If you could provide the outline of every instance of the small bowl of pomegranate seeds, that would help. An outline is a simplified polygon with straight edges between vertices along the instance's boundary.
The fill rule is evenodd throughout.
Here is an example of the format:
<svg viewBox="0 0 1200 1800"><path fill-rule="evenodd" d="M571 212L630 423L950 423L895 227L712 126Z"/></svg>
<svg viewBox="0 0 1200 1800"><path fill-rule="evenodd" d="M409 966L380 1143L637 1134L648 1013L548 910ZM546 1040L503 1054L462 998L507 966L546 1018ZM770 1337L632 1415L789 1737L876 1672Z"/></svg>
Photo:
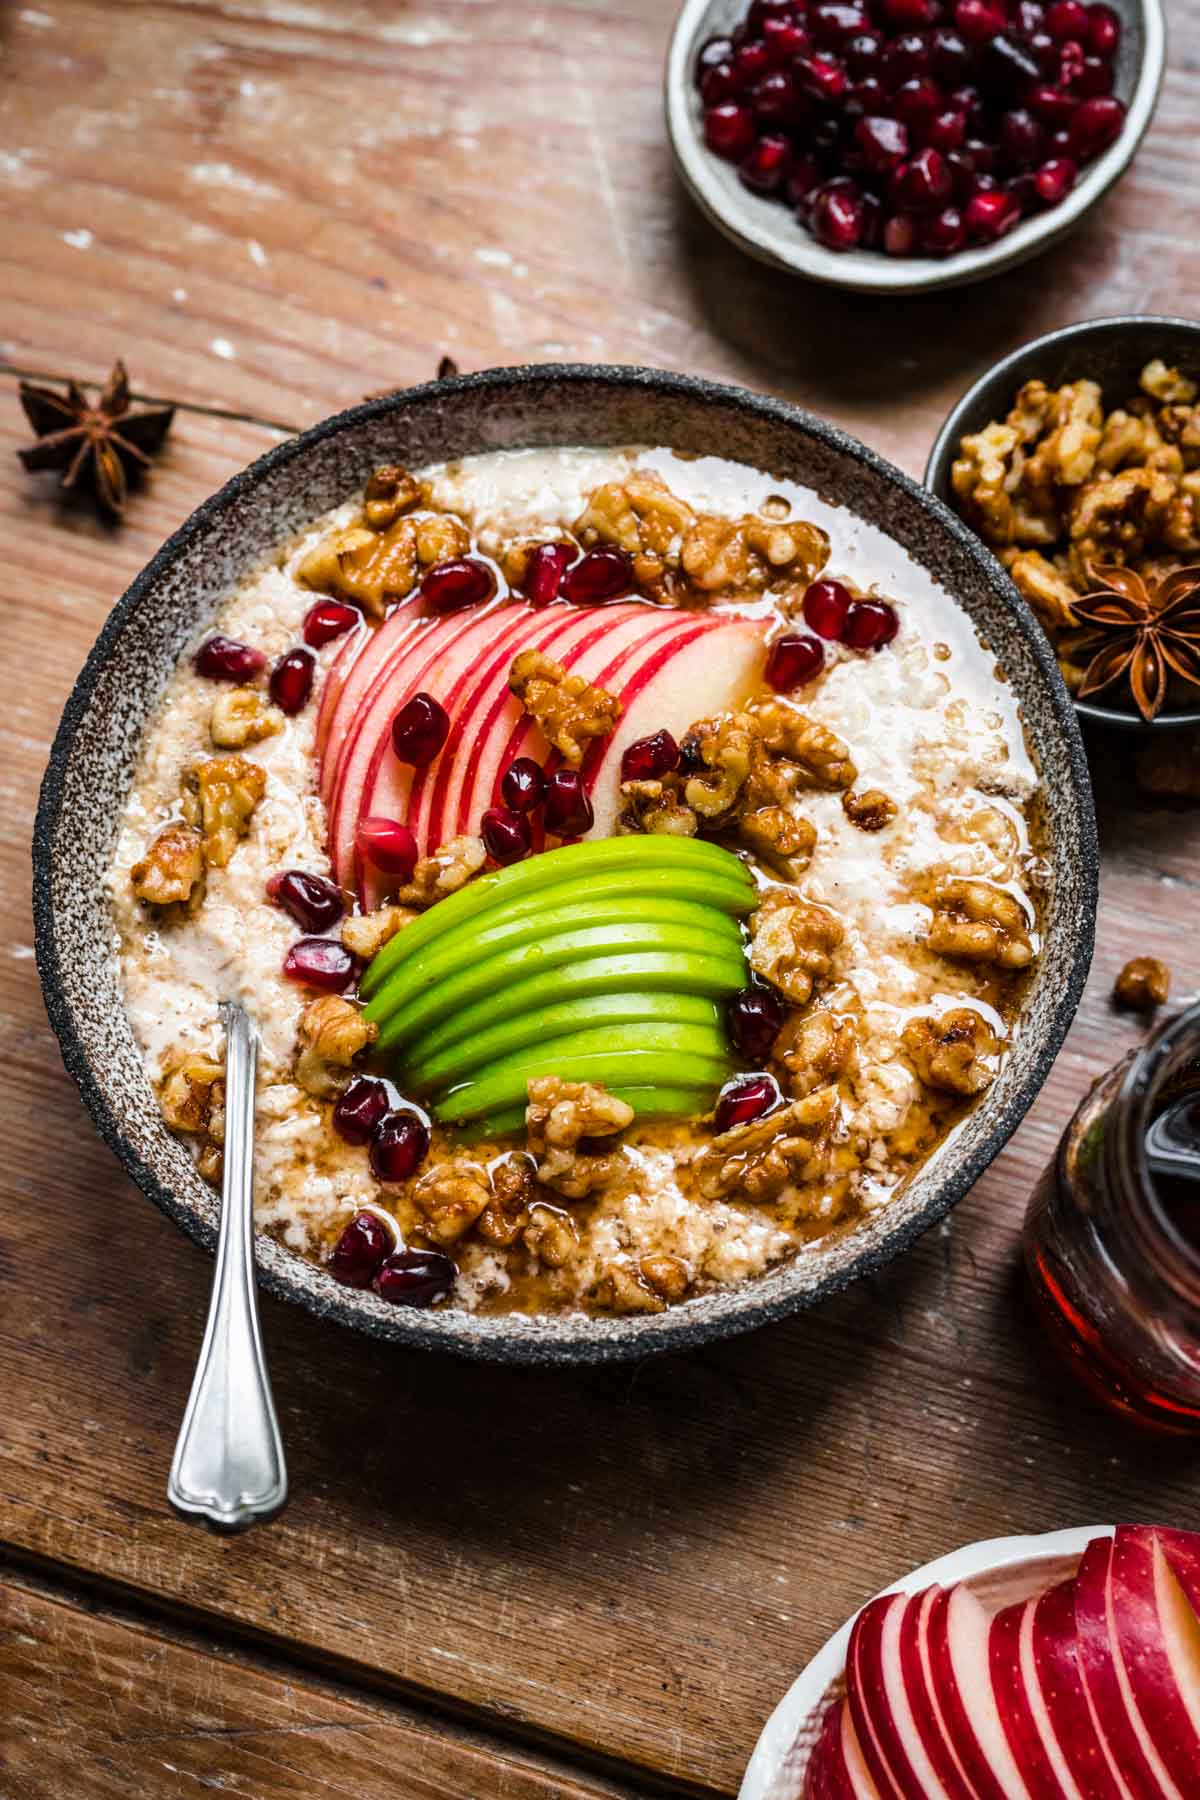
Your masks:
<svg viewBox="0 0 1200 1800"><path fill-rule="evenodd" d="M1150 121L1165 66L1165 26L1159 0L795 0L685 0L667 58L666 102L669 133L681 177L704 212L734 242L763 261L822 282L865 291L915 292L973 282L1044 250L1073 227L1128 166Z"/></svg>

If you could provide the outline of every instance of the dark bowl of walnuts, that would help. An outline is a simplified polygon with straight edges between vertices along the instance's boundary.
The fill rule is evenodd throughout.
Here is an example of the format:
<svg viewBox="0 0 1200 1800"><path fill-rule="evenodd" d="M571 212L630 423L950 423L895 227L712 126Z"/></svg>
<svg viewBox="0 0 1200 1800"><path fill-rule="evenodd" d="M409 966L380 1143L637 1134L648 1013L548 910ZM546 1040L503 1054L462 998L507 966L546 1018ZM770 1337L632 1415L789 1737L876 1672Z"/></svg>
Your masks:
<svg viewBox="0 0 1200 1800"><path fill-rule="evenodd" d="M1200 725L1200 323L1170 317L1126 316L1077 323L1034 340L996 364L958 402L940 431L925 471L926 485L964 518L996 556L1048 635L1079 714L1098 724L1137 731Z"/></svg>

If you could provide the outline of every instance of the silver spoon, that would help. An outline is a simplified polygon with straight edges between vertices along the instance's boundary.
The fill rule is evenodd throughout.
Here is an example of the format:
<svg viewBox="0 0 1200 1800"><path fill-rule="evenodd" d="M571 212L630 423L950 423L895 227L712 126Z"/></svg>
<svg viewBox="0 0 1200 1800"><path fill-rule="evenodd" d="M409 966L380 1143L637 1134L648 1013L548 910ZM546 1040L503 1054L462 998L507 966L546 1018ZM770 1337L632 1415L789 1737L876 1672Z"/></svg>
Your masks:
<svg viewBox="0 0 1200 1800"><path fill-rule="evenodd" d="M233 1001L223 1005L227 1035L225 1129L221 1217L212 1297L197 1369L177 1442L167 1487L169 1503L182 1517L224 1532L240 1531L279 1512L287 1498L286 1466L262 1345L255 1290L252 1216L254 1111L257 1038L246 1011Z"/></svg>

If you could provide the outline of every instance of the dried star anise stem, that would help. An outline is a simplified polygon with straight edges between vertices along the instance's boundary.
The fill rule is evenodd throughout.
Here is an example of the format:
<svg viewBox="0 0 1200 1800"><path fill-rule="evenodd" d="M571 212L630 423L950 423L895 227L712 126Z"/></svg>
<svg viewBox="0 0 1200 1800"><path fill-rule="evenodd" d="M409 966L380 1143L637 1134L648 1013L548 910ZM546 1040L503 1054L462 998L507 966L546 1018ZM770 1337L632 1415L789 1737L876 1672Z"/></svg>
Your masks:
<svg viewBox="0 0 1200 1800"><path fill-rule="evenodd" d="M1083 699L1126 677L1141 716L1149 723L1161 712L1172 674L1191 686L1200 687L1200 565L1177 569L1156 581L1149 581L1130 569L1115 565L1092 565L1088 572L1098 587L1071 606L1082 628L1065 636L1062 647L1073 660L1089 659L1077 697Z"/></svg>
<svg viewBox="0 0 1200 1800"><path fill-rule="evenodd" d="M173 405L130 409L129 380L123 362L118 360L93 406L77 380L68 381L66 392L27 382L19 383L19 400L38 438L33 445L18 452L26 470L63 470L61 487L73 492L87 481L102 509L118 519L124 511L129 473L146 469L164 441L175 414Z"/></svg>

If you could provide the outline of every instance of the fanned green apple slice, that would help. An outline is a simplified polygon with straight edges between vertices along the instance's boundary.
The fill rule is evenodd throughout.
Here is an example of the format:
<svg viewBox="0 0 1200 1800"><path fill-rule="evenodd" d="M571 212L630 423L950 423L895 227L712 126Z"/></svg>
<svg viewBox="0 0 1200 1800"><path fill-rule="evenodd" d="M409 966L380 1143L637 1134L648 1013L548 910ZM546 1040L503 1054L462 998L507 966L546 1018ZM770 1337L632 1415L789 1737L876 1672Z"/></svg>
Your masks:
<svg viewBox="0 0 1200 1800"><path fill-rule="evenodd" d="M664 1059L669 1058L670 1081L712 1094L727 1076L730 1062L722 1035L695 1027L628 1026L624 1031L595 1030L576 1033L500 1060L481 1077L456 1088L433 1105L434 1117L450 1125L465 1124L523 1103L530 1079L554 1074L564 1081L594 1081L614 1093L625 1085L648 1087L665 1074Z"/></svg>
<svg viewBox="0 0 1200 1800"><path fill-rule="evenodd" d="M627 1102L641 1119L678 1118L698 1115L708 1110L712 1102L712 1086L705 1084L695 1088L683 1087L622 1086L609 1090L617 1097ZM501 1138L522 1130L525 1124L526 1100L477 1120L459 1129L462 1143L474 1143Z"/></svg>

